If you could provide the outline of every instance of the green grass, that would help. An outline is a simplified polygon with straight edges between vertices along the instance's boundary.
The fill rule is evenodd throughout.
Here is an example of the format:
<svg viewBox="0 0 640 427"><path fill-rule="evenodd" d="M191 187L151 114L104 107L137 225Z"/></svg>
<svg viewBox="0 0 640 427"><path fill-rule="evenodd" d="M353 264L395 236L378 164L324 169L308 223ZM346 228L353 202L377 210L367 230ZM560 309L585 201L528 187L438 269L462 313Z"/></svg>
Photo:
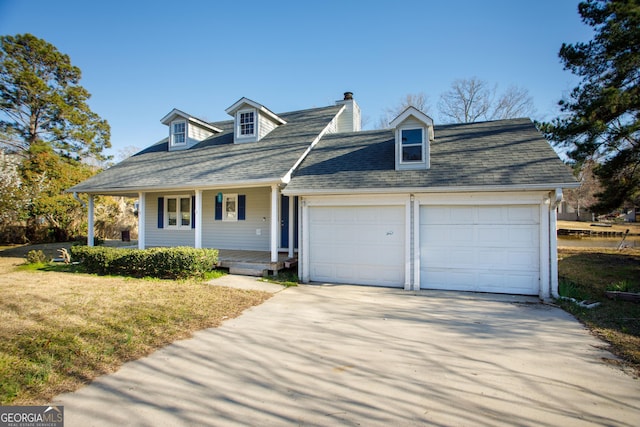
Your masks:
<svg viewBox="0 0 640 427"><path fill-rule="evenodd" d="M294 269L286 269L284 270L280 270L277 275L273 276L264 277L259 280L266 282L279 284L288 287L297 286L299 282L299 279Z"/></svg>
<svg viewBox="0 0 640 427"><path fill-rule="evenodd" d="M559 301L560 305L586 325L592 332L609 343L612 351L632 366L640 376L640 304L628 301L608 299L604 293L608 290L623 290L627 292L638 292L640 288L640 250L630 249L619 251L609 249L592 248L588 249L559 249L559 291L562 296L572 297L578 300L599 301L601 305L592 309L586 309L568 301Z"/></svg>
<svg viewBox="0 0 640 427"><path fill-rule="evenodd" d="M60 393L74 390L98 376L118 369L124 362L142 357L176 340L190 336L194 331L219 325L224 319L236 317L244 310L269 298L272 294L213 286L198 280L152 280L90 275L68 271L76 267L63 264L16 266L23 261L19 258L4 258L0 257L0 378L0 405L19 404L44 404Z"/></svg>

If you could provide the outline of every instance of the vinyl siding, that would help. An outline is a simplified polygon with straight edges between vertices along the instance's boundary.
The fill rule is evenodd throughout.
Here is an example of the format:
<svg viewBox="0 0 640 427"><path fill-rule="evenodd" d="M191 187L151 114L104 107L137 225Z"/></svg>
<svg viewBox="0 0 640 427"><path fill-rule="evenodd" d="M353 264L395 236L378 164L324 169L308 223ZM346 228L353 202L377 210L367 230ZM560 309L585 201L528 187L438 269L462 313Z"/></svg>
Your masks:
<svg viewBox="0 0 640 427"><path fill-rule="evenodd" d="M241 189L210 191L203 192L203 246L220 249L231 249L268 251L270 247L269 239L270 235L270 188L252 188L250 189ZM215 201L217 192L246 195L246 219L232 222L214 219Z"/></svg>
<svg viewBox="0 0 640 427"><path fill-rule="evenodd" d="M200 142L213 135L213 132L209 131L191 123L189 123L187 127L188 127L188 146L192 146Z"/></svg>
<svg viewBox="0 0 640 427"><path fill-rule="evenodd" d="M425 124L420 121L416 120L414 117L410 117L405 120L404 120L400 126L401 127L417 127L424 128Z"/></svg>
<svg viewBox="0 0 640 427"><path fill-rule="evenodd" d="M156 193L147 193L145 196L146 207L145 212L145 218L146 230L145 243L147 247L164 246L170 247L177 246L194 246L195 238L194 230L190 228L186 229L169 229L165 228L161 229L157 228L158 216L158 205L157 201L158 197L162 197L170 194ZM188 193L179 193L179 195L185 195ZM177 195L177 193L172 193L169 195Z"/></svg>
<svg viewBox="0 0 640 427"><path fill-rule="evenodd" d="M337 130L338 133L345 132L353 132L361 130L361 119L360 108L355 101L340 101L336 104L344 104L346 108L338 117Z"/></svg>
<svg viewBox="0 0 640 427"><path fill-rule="evenodd" d="M229 189L209 190L203 192L203 230L202 243L203 247L222 249L257 250L269 251L270 247L270 188L251 188L227 190ZM147 193L146 198L146 246L194 246L195 238L195 233L193 229L177 230L157 227L158 209L157 198L170 194L158 193ZM246 220L230 221L215 220L215 199L218 192L242 195L246 195Z"/></svg>
<svg viewBox="0 0 640 427"><path fill-rule="evenodd" d="M259 124L258 128L259 134L258 140L260 140L274 129L275 129L276 125L274 122L260 114L258 114L259 120Z"/></svg>

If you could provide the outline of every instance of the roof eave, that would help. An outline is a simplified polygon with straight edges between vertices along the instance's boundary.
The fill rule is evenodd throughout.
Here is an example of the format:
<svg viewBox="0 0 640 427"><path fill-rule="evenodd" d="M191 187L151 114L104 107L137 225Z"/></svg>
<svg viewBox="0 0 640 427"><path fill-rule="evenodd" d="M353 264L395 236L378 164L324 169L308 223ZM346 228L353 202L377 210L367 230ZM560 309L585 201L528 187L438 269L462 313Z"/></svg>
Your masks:
<svg viewBox="0 0 640 427"><path fill-rule="evenodd" d="M552 191L558 188L574 188L579 187L580 183L550 183L530 184L471 186L455 186L433 187L394 187L338 189L295 189L285 188L281 194L292 196L317 195L365 194L384 194L407 193L451 193L474 192L502 192L525 191Z"/></svg>
<svg viewBox="0 0 640 427"><path fill-rule="evenodd" d="M134 195L136 196L140 193L152 192L156 193L179 192L192 192L195 190L214 190L223 188L227 189L232 188L242 188L265 187L273 185L280 185L282 182L282 178L269 178L265 179L261 179L238 182L239 181L219 182L212 184L200 185L192 184L159 187L155 186L124 187L75 189L75 186L64 191L68 193L79 193L95 195L129 196Z"/></svg>

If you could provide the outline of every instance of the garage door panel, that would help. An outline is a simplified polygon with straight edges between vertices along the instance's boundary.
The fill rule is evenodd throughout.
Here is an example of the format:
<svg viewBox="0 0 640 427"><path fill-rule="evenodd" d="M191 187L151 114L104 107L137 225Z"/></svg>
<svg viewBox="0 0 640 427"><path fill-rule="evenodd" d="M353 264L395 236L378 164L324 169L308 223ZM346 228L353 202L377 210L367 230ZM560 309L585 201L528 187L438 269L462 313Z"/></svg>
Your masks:
<svg viewBox="0 0 640 427"><path fill-rule="evenodd" d="M507 242L513 247L530 247L534 244L539 240L539 231L538 226L513 226L508 229L508 237Z"/></svg>
<svg viewBox="0 0 640 427"><path fill-rule="evenodd" d="M535 205L515 206L421 206L420 211L420 236L421 288L491 292L538 294L539 285L539 207Z"/></svg>
<svg viewBox="0 0 640 427"><path fill-rule="evenodd" d="M508 219L511 223L532 224L538 224L539 222L538 211L537 207L532 208L529 206L509 206L506 211L508 214Z"/></svg>
<svg viewBox="0 0 640 427"><path fill-rule="evenodd" d="M528 250L509 250L505 255L508 265L512 266L511 270L516 269L523 271L533 272L537 272L539 269L539 260L537 251L530 249Z"/></svg>
<svg viewBox="0 0 640 427"><path fill-rule="evenodd" d="M310 280L327 282L400 287L404 285L404 261L405 241L404 206L328 206L324 207L311 207L309 211L310 225L309 252Z"/></svg>
<svg viewBox="0 0 640 427"><path fill-rule="evenodd" d="M460 270L440 268L434 268L421 271L421 277L434 285L431 289L447 289L447 287L452 287L456 290L463 290L470 291L474 290L474 286L470 284L474 281L474 276L473 272Z"/></svg>

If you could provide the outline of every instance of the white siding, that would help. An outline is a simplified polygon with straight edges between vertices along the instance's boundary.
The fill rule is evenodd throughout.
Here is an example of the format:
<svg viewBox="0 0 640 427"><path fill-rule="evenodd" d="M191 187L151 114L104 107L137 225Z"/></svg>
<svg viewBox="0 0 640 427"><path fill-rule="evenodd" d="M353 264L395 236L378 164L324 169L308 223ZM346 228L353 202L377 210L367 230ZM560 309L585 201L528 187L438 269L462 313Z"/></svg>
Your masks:
<svg viewBox="0 0 640 427"><path fill-rule="evenodd" d="M360 109L358 105L355 101L351 100L346 100L342 101L338 101L336 105L345 105L345 110L339 115L338 119L337 128L337 132L356 132L361 130L361 118Z"/></svg>
<svg viewBox="0 0 640 427"><path fill-rule="evenodd" d="M399 127L418 127L422 128L426 126L424 123L411 116L412 117L409 117L405 120L402 123Z"/></svg>
<svg viewBox="0 0 640 427"><path fill-rule="evenodd" d="M213 132L209 131L191 123L188 123L188 146L192 146L204 140L213 135Z"/></svg>
<svg viewBox="0 0 640 427"><path fill-rule="evenodd" d="M265 136L278 126L275 123L269 119L260 114L258 114L259 119L258 131L259 133L258 140L262 139Z"/></svg>

